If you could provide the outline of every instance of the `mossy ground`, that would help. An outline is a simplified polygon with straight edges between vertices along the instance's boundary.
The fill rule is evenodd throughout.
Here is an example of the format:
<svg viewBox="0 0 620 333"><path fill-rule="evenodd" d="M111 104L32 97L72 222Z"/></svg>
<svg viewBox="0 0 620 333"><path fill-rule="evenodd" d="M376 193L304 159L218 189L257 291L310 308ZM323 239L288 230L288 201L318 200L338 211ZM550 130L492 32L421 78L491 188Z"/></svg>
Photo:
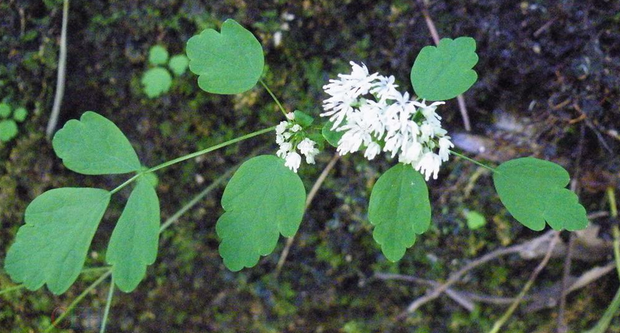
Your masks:
<svg viewBox="0 0 620 333"><path fill-rule="evenodd" d="M486 331L505 307L482 305L471 314L443 296L403 322L394 319L413 299L423 295L426 289L410 284L369 280L374 272L394 272L441 280L471 259L497 248L537 236L522 227L506 213L493 191L491 177L483 173L475 182L476 167L461 161L452 162L430 186L434 208L433 226L397 265L387 262L373 241L366 213L369 192L377 178L390 164L389 160L370 164L357 155L342 159L325 183L304 220L280 277L273 275L284 242L256 267L232 274L222 266L214 226L219 214L220 191L211 195L162 236L159 258L140 287L132 294L115 294L109 332L474 332ZM318 115L323 97L321 86L337 73L346 71L350 60L366 63L373 70L395 75L401 88L411 90L408 81L410 67L419 49L432 42L416 1L330 1L320 0L286 1L196 0L108 1L73 0L70 11L67 83L60 124L92 109L113 120L127 134L145 164L152 165L275 123L281 115L260 87L237 97L215 96L200 91L192 74L176 78L171 91L163 97L148 100L140 88L140 77L147 68L148 49L155 44L165 45L172 55L181 53L190 36L231 16L253 31L265 46L267 69L264 77L289 110L299 109ZM618 186L619 143L612 133L620 128L620 3L613 1L477 1L431 1L430 12L442 36L472 35L479 43L478 83L465 95L475 133L497 141L495 156L511 151L516 155L534 155L560 162L578 179L582 202L589 211L607 210L604 189ZM0 147L0 259L4 255L23 219L24 209L33 198L49 188L68 186L96 186L111 189L123 181L123 177L86 177L67 171L55 156L44 134L54 96L62 2L57 0L24 0L0 2L0 99L27 106L31 113L16 139ZM265 136L158 173L163 218L168 217L218 176L256 148L274 141ZM45 290L17 292L0 296L0 327L6 332L37 332L48 325L54 312L62 311L94 278L83 278L63 296L55 297ZM516 295L537 263L510 257L487 265L468 275L464 289L499 296ZM598 319L618 287L617 278L613 274L569 297L566 316L573 332L589 327ZM107 288L103 284L84 300L65 325L67 332L97 332ZM555 325L556 308L533 313L516 312L503 332L551 332ZM94 241L87 266L102 265L108 238L128 193L123 191L114 201ZM554 259L539 279L533 292L560 280L563 260ZM445 126L452 132L463 132L456 100L443 107ZM476 231L467 230L464 209L482 212L490 223ZM315 168L305 168L301 174L308 189L333 152L322 153ZM600 263L574 261L574 274ZM597 219L606 238L613 219ZM7 274L0 274L0 287L11 285ZM499 124L500 115L508 115L517 121ZM614 320L609 332L620 332L620 321ZM273 36L281 30L282 43L276 47ZM291 21L284 20L283 12L295 15Z"/></svg>

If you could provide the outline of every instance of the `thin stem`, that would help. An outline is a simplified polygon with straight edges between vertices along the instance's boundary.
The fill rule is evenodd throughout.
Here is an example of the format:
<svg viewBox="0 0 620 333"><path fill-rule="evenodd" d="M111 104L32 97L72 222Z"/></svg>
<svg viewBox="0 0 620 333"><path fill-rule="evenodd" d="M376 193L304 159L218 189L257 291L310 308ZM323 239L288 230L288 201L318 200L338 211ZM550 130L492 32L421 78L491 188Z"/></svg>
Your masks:
<svg viewBox="0 0 620 333"><path fill-rule="evenodd" d="M21 285L18 285L1 290L0 291L0 295L2 295L6 293L9 293L13 291L19 290L25 288L25 285L23 284L19 284Z"/></svg>
<svg viewBox="0 0 620 333"><path fill-rule="evenodd" d="M457 152L450 150L450 153L462 158L471 162L487 169L493 172L497 172L498 171L494 168L475 160Z"/></svg>
<svg viewBox="0 0 620 333"><path fill-rule="evenodd" d="M106 271L112 269L109 267L93 267L91 268L86 268L81 271L81 274L97 273L102 271ZM0 295L1 295L15 291L20 290L26 287L25 284L21 284L14 286L1 290L0 291Z"/></svg>
<svg viewBox="0 0 620 333"><path fill-rule="evenodd" d="M112 276L110 280L110 286L108 295L104 312L104 314L101 325L100 333L105 333L106 327L107 322L112 302L112 300L115 289L114 281L114 277Z"/></svg>
<svg viewBox="0 0 620 333"><path fill-rule="evenodd" d="M67 51L67 33L69 9L69 0L64 0L63 5L63 13L61 31L59 55L56 90L53 107L46 130L46 135L49 141L53 134L57 124L65 89L66 73Z"/></svg>
<svg viewBox="0 0 620 333"><path fill-rule="evenodd" d="M113 273L111 269L104 274L95 281L88 287L66 308L65 312L60 315L44 332L45 333L52 332L56 327L85 297L108 277Z"/></svg>
<svg viewBox="0 0 620 333"><path fill-rule="evenodd" d="M197 152L186 155L161 164L151 168L142 173L148 173L156 171L178 163L200 156L219 149L233 144L242 141L255 137L274 130L276 126L271 127L267 128L247 134L237 138L224 142Z"/></svg>
<svg viewBox="0 0 620 333"><path fill-rule="evenodd" d="M139 172L135 175L111 191L110 193L113 194L119 191L136 180L140 177L145 174L150 173L187 160L203 155L227 146L255 137L274 130L275 126L270 127L250 133L242 136L210 147L187 155L182 156L172 160L168 161L146 170Z"/></svg>
<svg viewBox="0 0 620 333"><path fill-rule="evenodd" d="M270 89L265 82L261 79L259 80L263 87L265 88L272 98L276 103L281 111L286 118L287 112L286 110L285 110L280 102L273 92Z"/></svg>
<svg viewBox="0 0 620 333"><path fill-rule="evenodd" d="M236 170L238 166L235 166L227 171L219 177L212 183L206 188L187 203L179 210L165 221L160 228L160 234L164 231L190 209L203 199L207 195L212 191L219 186Z"/></svg>

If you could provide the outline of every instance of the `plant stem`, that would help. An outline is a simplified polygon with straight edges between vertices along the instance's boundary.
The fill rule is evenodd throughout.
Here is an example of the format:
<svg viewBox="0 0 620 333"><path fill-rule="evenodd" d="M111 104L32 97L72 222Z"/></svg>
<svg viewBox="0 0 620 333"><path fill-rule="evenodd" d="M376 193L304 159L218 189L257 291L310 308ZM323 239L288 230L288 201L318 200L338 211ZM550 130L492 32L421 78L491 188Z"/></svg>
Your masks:
<svg viewBox="0 0 620 333"><path fill-rule="evenodd" d="M150 173L187 160L206 154L219 149L263 134L274 130L275 126L270 127L250 133L207 148L187 155L182 156L172 160L168 161L146 170L139 172L135 175L111 191L109 192L113 194L119 191L136 180L141 176L145 174Z"/></svg>
<svg viewBox="0 0 620 333"><path fill-rule="evenodd" d="M23 284L19 284L21 285L18 285L1 290L0 291L0 295L4 295L3 294L18 290L25 288L25 285Z"/></svg>
<svg viewBox="0 0 620 333"><path fill-rule="evenodd" d="M106 307L105 307L103 319L102 318L100 333L105 333L106 327L107 322L112 302L113 295L115 290L114 279L113 275L110 281L110 286L108 296L106 303Z"/></svg>
<svg viewBox="0 0 620 333"><path fill-rule="evenodd" d="M66 308L65 312L60 315L44 332L45 333L50 332L55 329L57 324L61 322L79 303L83 299L95 288L100 284L108 277L112 274L112 270L110 269L89 286Z"/></svg>
<svg viewBox="0 0 620 333"><path fill-rule="evenodd" d="M159 232L161 233L165 230L171 225L175 222L185 213L199 202L207 195L212 191L219 186L236 170L238 166L229 169L206 188L187 203L179 210L174 214L167 219L162 225Z"/></svg>
<svg viewBox="0 0 620 333"><path fill-rule="evenodd" d="M273 93L267 85L261 78L260 80L260 82L270 95L274 101L275 101L279 108L282 112L285 117L287 116L287 112L283 107L279 100L278 99Z"/></svg>
<svg viewBox="0 0 620 333"><path fill-rule="evenodd" d="M493 172L497 172L498 171L494 168L475 160L457 152L450 150L450 153L462 158L471 162L487 169Z"/></svg>

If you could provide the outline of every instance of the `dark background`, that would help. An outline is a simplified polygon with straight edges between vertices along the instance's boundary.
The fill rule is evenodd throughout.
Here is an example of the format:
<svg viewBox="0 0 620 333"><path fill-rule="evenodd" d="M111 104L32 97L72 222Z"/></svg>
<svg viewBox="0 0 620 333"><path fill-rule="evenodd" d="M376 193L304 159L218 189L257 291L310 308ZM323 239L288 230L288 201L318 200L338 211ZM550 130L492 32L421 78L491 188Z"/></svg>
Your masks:
<svg viewBox="0 0 620 333"><path fill-rule="evenodd" d="M217 252L218 241L214 231L222 189L216 191L162 235L158 262L149 268L146 280L131 294L116 293L107 332L479 332L488 330L507 306L478 303L471 313L443 295L404 321L394 319L412 300L425 294L425 286L372 279L375 272L400 273L440 281L477 256L541 235L523 227L506 212L493 190L491 176L465 161L454 159L443 168L438 180L429 182L433 207L433 225L397 264L388 263L373 240L366 213L370 191L378 176L393 163L382 158L370 163L355 154L339 161L308 210L284 268L278 277L273 274L285 241L255 267L235 274L225 269ZM402 90L411 91L408 74L418 50L432 42L417 1L280 1L116 0L106 1L72 0L69 17L67 79L60 124L92 109L114 121L129 138L144 163L150 166L270 125L282 117L261 87L238 96L217 96L200 91L191 72L175 80L169 94L150 100L141 92L140 77L148 68L148 49L157 43L166 46L172 55L182 53L187 39L206 28L216 28L227 18L233 18L252 31L265 47L267 70L264 78L290 111L300 109L317 116L324 97L321 87L331 77L349 70L348 61L364 62L371 70L395 76ZM465 133L455 99L439 110L457 145L471 156L480 142L488 149L478 157L496 164L510 158L532 155L562 164L574 178L580 199L590 214L609 210L605 189L618 187L620 110L620 1L507 1L477 0L469 1L429 1L429 10L441 37L471 36L477 40L479 81L464 95L474 131ZM30 113L17 138L0 146L0 259L4 256L22 222L26 204L47 189L68 186L95 186L111 189L125 180L122 176L85 177L66 170L44 137L53 101L62 11L62 1L4 0L0 4L0 100L27 107ZM158 191L165 219L220 175L255 149L273 142L273 137L264 136L160 172ZM96 277L82 278L65 294L57 297L45 290L16 292L0 296L0 326L3 332L39 332L48 325L53 312L66 306ZM492 296L516 296L540 259L527 260L511 255L471 271L456 288ZM601 316L619 285L614 272L568 296L565 316L572 333L591 327ZM572 262L572 276L613 260L610 248L612 217L595 219L599 238L582 240L586 249ZM88 296L65 324L69 332L97 332L109 284L105 283ZM552 332L556 327L557 306L534 311L524 303L501 332ZM128 192L114 198L93 243L86 266L102 266L105 247ZM564 257L553 258L529 294L543 297L561 281ZM318 157L318 164L300 172L308 189L334 153L329 149ZM466 210L481 212L487 219L486 227L474 231L466 228ZM599 240L606 244L601 256L589 256L588 245ZM7 275L0 271L0 288L12 285ZM620 332L620 320L615 319L609 332ZM273 36L281 30L282 42L276 47Z"/></svg>

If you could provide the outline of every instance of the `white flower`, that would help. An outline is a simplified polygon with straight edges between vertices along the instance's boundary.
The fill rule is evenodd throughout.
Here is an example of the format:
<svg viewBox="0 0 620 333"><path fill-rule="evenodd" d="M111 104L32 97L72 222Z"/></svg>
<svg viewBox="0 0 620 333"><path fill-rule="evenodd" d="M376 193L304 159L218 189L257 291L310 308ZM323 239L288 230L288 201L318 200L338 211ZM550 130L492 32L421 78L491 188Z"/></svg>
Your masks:
<svg viewBox="0 0 620 333"><path fill-rule="evenodd" d="M282 121L276 126L275 131L276 129L276 134L279 135L283 134L286 130L289 124L287 121Z"/></svg>
<svg viewBox="0 0 620 333"><path fill-rule="evenodd" d="M454 147L453 143L450 141L450 137L449 136L445 136L440 138L438 142L439 148L439 152L438 154L442 162L448 161L450 152L450 148Z"/></svg>
<svg viewBox="0 0 620 333"><path fill-rule="evenodd" d="M322 117L328 117L333 123L332 130L344 133L338 143L337 151L341 155L356 152L365 147L364 157L371 161L382 151L391 153L392 157L398 156L399 162L408 164L423 174L427 181L431 176L437 178L441 164L449 159L450 150L453 146L446 130L441 127L441 118L436 111L437 107L445 102L433 102L427 106L426 101L411 100L409 93L396 91L395 77L370 74L366 65L358 65L352 62L352 72L348 74L339 74L337 80L331 80L323 88L330 97L324 100Z"/></svg>
<svg viewBox="0 0 620 333"><path fill-rule="evenodd" d="M421 173L425 176L425 179L427 182L432 174L433 179L437 179L439 169L441 165L441 161L438 155L431 152L426 152L420 160L415 166L415 169Z"/></svg>
<svg viewBox="0 0 620 333"><path fill-rule="evenodd" d="M290 129L290 131L294 133L298 132L303 128L298 124L293 125Z"/></svg>
<svg viewBox="0 0 620 333"><path fill-rule="evenodd" d="M357 112L349 117L347 120L347 124L339 128L338 131L343 131L345 132L339 142L337 150L341 156L350 153L358 151L363 144L367 145L373 142L371 134L373 130L372 128L373 124L372 123L373 119L370 117L366 117L362 112Z"/></svg>
<svg viewBox="0 0 620 333"><path fill-rule="evenodd" d="M370 160L374 159L381 151L381 147L378 143L374 142L371 142L367 147L363 156L369 160Z"/></svg>
<svg viewBox="0 0 620 333"><path fill-rule="evenodd" d="M319 152L319 150L315 147L316 143L312 140L308 138L306 138L300 142L297 147L299 149L300 153L306 156L306 163L311 164L315 164L315 162L314 158Z"/></svg>
<svg viewBox="0 0 620 333"><path fill-rule="evenodd" d="M292 149L293 148L291 143L289 142L284 142L280 144L280 148L277 152L276 155L281 158L285 158Z"/></svg>
<svg viewBox="0 0 620 333"><path fill-rule="evenodd" d="M298 153L294 152L291 152L286 155L285 162L285 166L292 170L292 171L297 172L298 169L301 163L301 157Z"/></svg>
<svg viewBox="0 0 620 333"><path fill-rule="evenodd" d="M371 92L372 94L376 94L381 100L392 99L400 93L395 89L399 86L393 83L396 81L394 76L387 77L383 76L378 76L378 82L376 82L372 85Z"/></svg>

